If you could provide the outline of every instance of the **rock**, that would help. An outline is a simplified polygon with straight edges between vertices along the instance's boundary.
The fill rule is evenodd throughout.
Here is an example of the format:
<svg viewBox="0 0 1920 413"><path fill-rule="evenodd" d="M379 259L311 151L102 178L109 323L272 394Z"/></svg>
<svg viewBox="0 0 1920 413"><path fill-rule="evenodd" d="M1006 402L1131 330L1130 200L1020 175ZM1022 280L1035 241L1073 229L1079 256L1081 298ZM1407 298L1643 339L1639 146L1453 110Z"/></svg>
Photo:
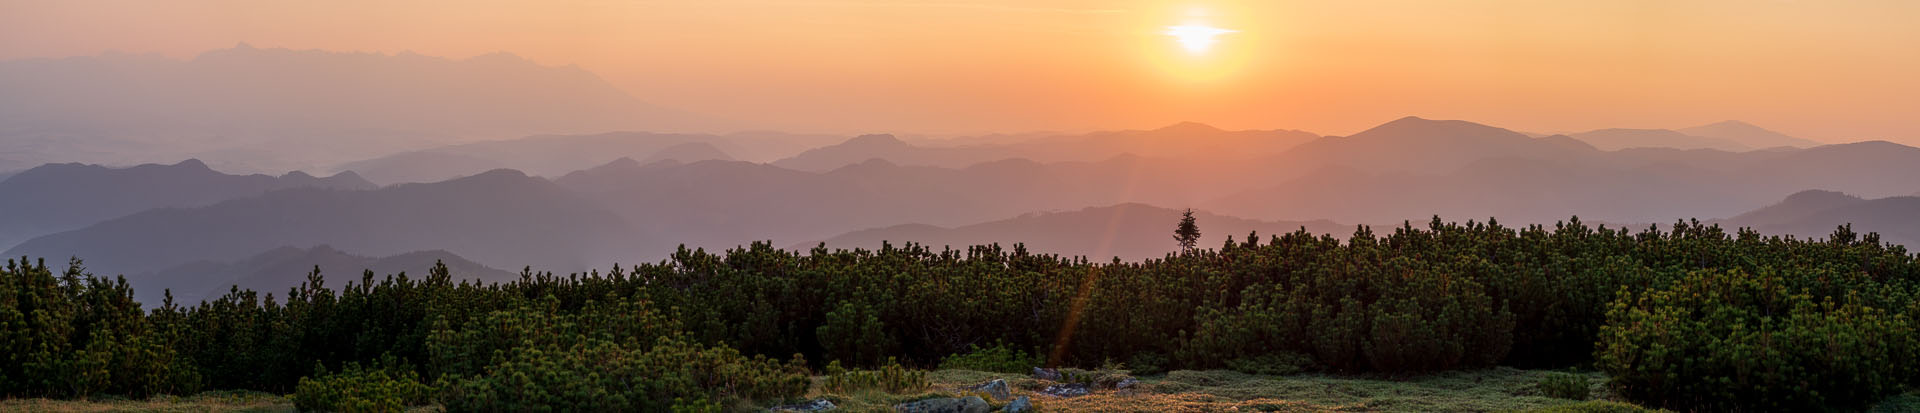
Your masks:
<svg viewBox="0 0 1920 413"><path fill-rule="evenodd" d="M996 379L983 384L971 387L968 389L987 393L994 401L1007 400L1012 398L1010 387L1003 379Z"/></svg>
<svg viewBox="0 0 1920 413"><path fill-rule="evenodd" d="M1140 381L1131 377L1127 377L1114 384L1114 390L1124 390L1132 388L1138 385Z"/></svg>
<svg viewBox="0 0 1920 413"><path fill-rule="evenodd" d="M1022 396L1005 405L1000 412L1003 413L1023 413L1032 412L1034 409L1028 397Z"/></svg>
<svg viewBox="0 0 1920 413"><path fill-rule="evenodd" d="M1033 378L1041 380L1056 381L1061 381L1062 375L1055 369L1043 368L1035 367L1032 374Z"/></svg>
<svg viewBox="0 0 1920 413"><path fill-rule="evenodd" d="M823 398L821 399L815 399L809 402L797 404L778 406L768 409L772 412L816 412L836 409L838 407L829 400Z"/></svg>
<svg viewBox="0 0 1920 413"><path fill-rule="evenodd" d="M1090 388L1087 384L1081 383L1070 383L1066 384L1057 384L1051 385L1040 391L1041 393L1053 396L1066 398L1084 396L1090 393Z"/></svg>
<svg viewBox="0 0 1920 413"><path fill-rule="evenodd" d="M986 413L991 411L991 406L983 399L977 396L970 396L962 398L947 398L931 399L899 404L893 407L896 412L901 413Z"/></svg>

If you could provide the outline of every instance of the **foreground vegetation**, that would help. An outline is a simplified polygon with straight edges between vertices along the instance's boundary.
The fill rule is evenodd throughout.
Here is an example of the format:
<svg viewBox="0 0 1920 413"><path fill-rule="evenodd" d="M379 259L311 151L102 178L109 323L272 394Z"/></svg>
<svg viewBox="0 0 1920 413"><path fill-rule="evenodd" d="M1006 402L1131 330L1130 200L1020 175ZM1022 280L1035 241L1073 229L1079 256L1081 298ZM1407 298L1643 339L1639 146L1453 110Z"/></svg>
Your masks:
<svg viewBox="0 0 1920 413"><path fill-rule="evenodd" d="M1077 398L1046 398L1035 392L1041 382L1021 375L965 370L942 370L931 372L924 388L907 391L834 391L822 386L809 393L808 397L833 401L841 411L886 411L901 402L960 394L964 387L996 379L1006 379L1013 383L1014 394L1041 399L1041 408L1051 411L1124 411L1143 412L1222 411L1236 408L1246 411L1319 412L1346 411L1413 412L1450 411L1521 411L1581 405L1576 401L1542 396L1536 382L1549 372L1502 369L1437 374L1401 381L1316 375L1260 376L1228 371L1178 371L1159 377L1145 377L1138 391L1128 392L1103 391ZM293 400L255 393L251 394L216 394L186 398L163 397L141 401L114 400L85 402L69 402L46 400L0 402L0 410L63 411L296 411ZM1603 388L1598 375L1584 375L1596 389ZM414 409L422 411L439 410L436 406Z"/></svg>
<svg viewBox="0 0 1920 413"><path fill-rule="evenodd" d="M1597 372L1577 375L1593 394L1590 400L1580 401L1550 396L1541 386L1557 372L1498 368L1481 370L1439 373L1400 380L1308 374L1288 376L1262 376L1223 370L1171 372L1161 376L1142 377L1141 390L1132 392L1100 392L1077 398L1048 398L1032 391L1041 383L1023 375L967 370L940 370L927 373L927 388L898 394L881 391L833 391L821 385L828 377L814 376L817 385L806 397L834 402L840 412L891 411L891 406L906 401L954 395L966 387L996 379L1009 379L1016 395L1040 399L1038 406L1045 411L1156 412L1258 411L1275 412L1449 412L1628 413L1656 411L1614 401L1605 386L1606 378ZM297 412L292 399L258 392L211 392L187 397L158 396L145 400L85 400L73 401L41 399L0 401L0 411L74 412ZM1874 407L1873 412L1907 412L1920 408L1920 394L1906 394ZM411 407L412 412L446 411L442 405Z"/></svg>
<svg viewBox="0 0 1920 413"><path fill-rule="evenodd" d="M990 246L940 251L912 245L869 251L781 251L762 243L720 254L683 250L663 262L562 277L527 271L519 282L491 285L455 283L442 265L422 279L366 275L335 290L315 270L306 284L278 296L240 290L188 308L168 300L144 312L124 282L87 275L77 261L58 274L42 262L10 261L0 278L0 394L12 397L75 398L114 395L135 399L216 389L286 394L301 409L388 411L434 403L449 410L606 410L705 411L759 408L816 397L818 376L831 370L876 372L844 383L889 383L883 394L913 393L915 373L900 366L1009 370L1032 364L1087 367L1118 364L1149 378L1171 370L1211 370L1270 375L1310 374L1320 380L1188 382L1192 372L1174 371L1144 388L1167 393L1165 403L1245 403L1235 386L1306 386L1272 401L1278 410L1315 408L1316 399L1366 410L1422 410L1443 405L1388 397L1404 390L1341 391L1343 376L1381 379L1393 386L1458 376L1496 366L1539 368L1589 367L1606 373L1606 383L1589 393L1674 410L1858 410L1920 384L1915 328L1920 317L1920 267L1906 250L1842 228L1826 241L1791 240L1682 222L1665 231L1592 228L1574 221L1551 228L1435 221L1423 228L1406 225L1380 237L1364 226L1346 241L1301 232L1222 245L1140 262L1092 262ZM1450 391L1507 392L1483 410L1503 410L1527 396L1482 380ZM1046 409L1104 406L1099 395L1041 400Z"/></svg>

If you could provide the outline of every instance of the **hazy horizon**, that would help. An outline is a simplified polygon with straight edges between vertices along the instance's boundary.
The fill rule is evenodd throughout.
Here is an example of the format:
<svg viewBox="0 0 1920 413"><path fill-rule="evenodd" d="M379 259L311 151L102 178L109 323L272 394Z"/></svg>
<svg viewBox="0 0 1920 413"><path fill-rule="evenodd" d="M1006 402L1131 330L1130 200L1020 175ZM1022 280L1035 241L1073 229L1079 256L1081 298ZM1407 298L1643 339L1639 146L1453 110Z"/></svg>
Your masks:
<svg viewBox="0 0 1920 413"><path fill-rule="evenodd" d="M1920 410L1920 157L1920 0L1354 0L0 0L0 257L0 411L487 411L786 412L1434 411L1591 412Z"/></svg>
<svg viewBox="0 0 1920 413"><path fill-rule="evenodd" d="M204 0L148 4L84 1L63 2L7 1L0 18L0 60L86 56L116 51L181 59L243 43L263 48L420 54L460 59L506 51L548 66L578 65L644 102L728 121L714 132L753 130L844 134L881 133L939 135L1145 129L1191 120L1230 129L1300 129L1328 135L1346 135L1401 116L1471 120L1539 134L1611 128L1679 128L1738 119L1820 142L1878 140L1920 144L1920 128L1905 118L1920 95L1920 80L1904 74L1920 57L1920 29L1910 24L1920 5L1898 1L1830 2L1740 1L1557 3L1483 1L1440 4L1410 1L1322 4L1251 2L1062 1L1042 5L998 0L922 2L790 1L459 3L368 3L350 7L321 7L293 2L227 2ZM1230 29L1207 54L1189 54L1160 32L1164 26L1198 22Z"/></svg>

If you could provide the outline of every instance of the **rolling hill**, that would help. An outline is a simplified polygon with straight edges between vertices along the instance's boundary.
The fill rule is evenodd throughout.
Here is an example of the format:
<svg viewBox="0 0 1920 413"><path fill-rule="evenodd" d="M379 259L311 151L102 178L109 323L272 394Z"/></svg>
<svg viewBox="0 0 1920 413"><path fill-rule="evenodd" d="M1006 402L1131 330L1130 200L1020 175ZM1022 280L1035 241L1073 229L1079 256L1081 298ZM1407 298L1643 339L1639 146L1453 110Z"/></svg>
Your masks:
<svg viewBox="0 0 1920 413"><path fill-rule="evenodd" d="M1792 147L1805 148L1823 145L1819 142L1791 136L1765 129L1749 123L1735 120L1729 120L1711 124L1675 130L1686 135L1728 140L1753 148Z"/></svg>
<svg viewBox="0 0 1920 413"><path fill-rule="evenodd" d="M199 160L190 159L171 165L150 164L124 168L76 164L49 164L24 171L0 181L0 192L12 195L0 198L0 248L10 247L33 237L79 228L109 219L156 208L203 206L226 200L258 195L274 190L296 188L323 188L349 190L372 189L374 185L349 172L321 178L294 171L277 177L265 175L232 175L215 171Z"/></svg>
<svg viewBox="0 0 1920 413"><path fill-rule="evenodd" d="M1920 248L1920 219L1920 196L1902 196L1873 199L1866 199L1833 191L1809 190L1793 194L1775 204L1715 222L1730 228L1752 228L1767 235L1790 235L1803 238L1827 238L1841 225L1851 225L1854 232L1864 234L1871 232L1878 233L1883 241L1904 245L1911 249Z"/></svg>
<svg viewBox="0 0 1920 413"><path fill-rule="evenodd" d="M790 158L774 161L775 165L791 169L811 171L826 171L872 159L883 159L899 165L961 168L980 163L1009 159L1025 159L1043 163L1062 162L1092 162L1129 154L1145 157L1187 160L1236 161L1273 155L1321 136L1294 130L1257 130L1229 131L1198 123L1186 122L1157 129L1095 132L1083 134L1047 134L1009 139L994 136L970 138L965 137L914 143L886 134L863 135L838 144L810 150Z"/></svg>
<svg viewBox="0 0 1920 413"><path fill-rule="evenodd" d="M1634 129L1610 128L1571 134L1569 136L1592 145L1599 149L1609 151L1632 148L1712 149L1726 151L1746 151L1754 148L1729 139L1694 136L1671 130L1661 129Z"/></svg>
<svg viewBox="0 0 1920 413"><path fill-rule="evenodd" d="M838 141L842 137L825 135L803 135L772 132L745 132L721 135L630 132L616 132L582 135L538 135L514 139L461 144L405 152L339 164L326 169L334 171L355 171L381 184L434 182L500 168L517 169L534 176L555 177L625 158L653 160L673 159L686 163L711 159L765 162L793 155L809 148Z"/></svg>
<svg viewBox="0 0 1920 413"><path fill-rule="evenodd" d="M624 220L545 180L510 170L497 170L470 177L429 184L402 184L374 190L290 189L198 207L149 210L70 231L34 238L5 252L8 256L83 257L89 267L102 274L133 274L200 261L238 261L281 246L305 247L325 244L377 257L417 251L445 250L496 268L533 267L560 272L575 271L610 264L623 254L630 254L645 235L626 225Z"/></svg>

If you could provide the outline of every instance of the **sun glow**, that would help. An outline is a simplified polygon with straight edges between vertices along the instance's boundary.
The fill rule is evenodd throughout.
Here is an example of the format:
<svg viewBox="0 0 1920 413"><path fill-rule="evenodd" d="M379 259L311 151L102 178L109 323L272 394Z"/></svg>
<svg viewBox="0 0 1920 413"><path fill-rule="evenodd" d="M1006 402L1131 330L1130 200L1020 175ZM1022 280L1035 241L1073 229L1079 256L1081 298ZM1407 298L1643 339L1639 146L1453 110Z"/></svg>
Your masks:
<svg viewBox="0 0 1920 413"><path fill-rule="evenodd" d="M1234 33L1238 31L1196 24L1186 24L1175 26L1168 26L1164 34L1175 38L1185 50L1193 54L1204 54L1218 41L1217 36Z"/></svg>

